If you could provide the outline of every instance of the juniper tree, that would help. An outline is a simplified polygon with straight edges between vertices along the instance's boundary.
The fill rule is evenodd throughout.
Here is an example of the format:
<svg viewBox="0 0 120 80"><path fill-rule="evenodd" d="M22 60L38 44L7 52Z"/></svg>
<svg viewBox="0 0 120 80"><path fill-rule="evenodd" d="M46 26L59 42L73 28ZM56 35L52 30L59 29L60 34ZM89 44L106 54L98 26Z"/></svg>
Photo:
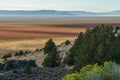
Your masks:
<svg viewBox="0 0 120 80"><path fill-rule="evenodd" d="M52 39L49 39L46 43L44 48L44 52L45 54L48 53L52 52L52 51L56 46Z"/></svg>
<svg viewBox="0 0 120 80"><path fill-rule="evenodd" d="M44 60L43 65L45 67L52 67L53 68L59 66L61 62L61 58L58 51L57 50L56 46L52 51L52 52L48 54Z"/></svg>

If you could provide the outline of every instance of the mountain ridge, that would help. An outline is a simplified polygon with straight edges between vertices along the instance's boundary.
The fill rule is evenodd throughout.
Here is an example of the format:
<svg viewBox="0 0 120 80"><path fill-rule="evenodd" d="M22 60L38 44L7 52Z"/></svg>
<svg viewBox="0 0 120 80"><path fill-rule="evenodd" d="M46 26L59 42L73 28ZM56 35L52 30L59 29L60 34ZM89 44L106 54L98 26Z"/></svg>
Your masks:
<svg viewBox="0 0 120 80"><path fill-rule="evenodd" d="M120 15L120 10L111 11L107 12L96 12L82 11L66 11L52 10L0 10L0 15Z"/></svg>

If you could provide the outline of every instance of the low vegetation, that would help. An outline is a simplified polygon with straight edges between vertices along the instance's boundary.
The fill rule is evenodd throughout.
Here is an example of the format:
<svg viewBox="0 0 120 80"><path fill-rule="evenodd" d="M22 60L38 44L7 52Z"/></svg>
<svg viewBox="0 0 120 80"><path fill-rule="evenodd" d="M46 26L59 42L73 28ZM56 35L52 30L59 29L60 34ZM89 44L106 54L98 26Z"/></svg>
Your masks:
<svg viewBox="0 0 120 80"><path fill-rule="evenodd" d="M37 48L36 47L35 52L38 52L40 50Z"/></svg>
<svg viewBox="0 0 120 80"><path fill-rule="evenodd" d="M65 45L69 45L70 43L69 39L68 41L67 39L65 42Z"/></svg>
<svg viewBox="0 0 120 80"><path fill-rule="evenodd" d="M12 57L11 53L7 54L2 57L2 59L6 59Z"/></svg>
<svg viewBox="0 0 120 80"><path fill-rule="evenodd" d="M31 52L29 51L24 51L24 53L21 49L20 51L15 53L15 56L20 56L25 55Z"/></svg>
<svg viewBox="0 0 120 80"><path fill-rule="evenodd" d="M120 65L117 64L113 62L105 62L103 66L99 66L98 64L91 65L91 64L85 66L79 71L81 72L78 72L71 74L65 76L62 80L119 80L120 78Z"/></svg>
<svg viewBox="0 0 120 80"><path fill-rule="evenodd" d="M25 72L23 73L30 74L31 72L31 65L30 67L29 63L27 63L23 71Z"/></svg>

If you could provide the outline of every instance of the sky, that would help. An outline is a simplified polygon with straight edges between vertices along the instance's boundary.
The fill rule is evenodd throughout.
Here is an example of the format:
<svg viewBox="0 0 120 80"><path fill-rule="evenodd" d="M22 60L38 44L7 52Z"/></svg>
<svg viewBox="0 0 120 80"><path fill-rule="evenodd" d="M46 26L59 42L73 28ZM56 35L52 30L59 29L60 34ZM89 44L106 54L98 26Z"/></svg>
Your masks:
<svg viewBox="0 0 120 80"><path fill-rule="evenodd" d="M120 0L0 0L0 10L57 10L72 11L78 11L76 10L83 11L99 12L104 12L116 10L120 10Z"/></svg>

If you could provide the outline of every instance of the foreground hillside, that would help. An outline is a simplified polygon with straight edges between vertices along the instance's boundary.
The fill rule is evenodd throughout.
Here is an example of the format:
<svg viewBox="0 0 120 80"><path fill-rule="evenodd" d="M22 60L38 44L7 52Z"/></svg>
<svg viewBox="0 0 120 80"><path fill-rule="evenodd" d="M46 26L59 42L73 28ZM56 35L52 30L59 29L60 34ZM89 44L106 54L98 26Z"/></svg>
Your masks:
<svg viewBox="0 0 120 80"><path fill-rule="evenodd" d="M68 68L61 65L60 67L54 68L43 67L42 64L46 56L44 53L44 49L37 49L39 50L35 50L34 52L29 53L25 55L17 56L13 56L9 58L7 58L7 61L3 62L3 64L0 64L0 80L15 80L17 77L17 80L29 80L27 79L32 80L61 80L63 76L64 77L66 74L70 74L72 72L71 68ZM70 41L70 44L66 45L65 42L64 42L57 46L58 50L60 51L60 55L64 58L66 55L66 54L68 51L72 46L74 42L75 41ZM31 73L29 74L27 74L23 72L24 70L25 64L28 63L31 65ZM4 61L4 59L2 60Z"/></svg>
<svg viewBox="0 0 120 80"><path fill-rule="evenodd" d="M46 56L44 53L44 49L41 49L37 50L36 52L36 50L26 55L18 56L14 56L14 55L11 57L7 59L10 60L25 60L23 59L30 60L35 60L37 65L41 67L43 65L41 65L43 61ZM65 55L69 50L72 46L74 42L75 41L70 41L72 42L68 45L64 45L66 44L64 42L57 46L58 50L60 51L60 55L64 57L65 57Z"/></svg>

